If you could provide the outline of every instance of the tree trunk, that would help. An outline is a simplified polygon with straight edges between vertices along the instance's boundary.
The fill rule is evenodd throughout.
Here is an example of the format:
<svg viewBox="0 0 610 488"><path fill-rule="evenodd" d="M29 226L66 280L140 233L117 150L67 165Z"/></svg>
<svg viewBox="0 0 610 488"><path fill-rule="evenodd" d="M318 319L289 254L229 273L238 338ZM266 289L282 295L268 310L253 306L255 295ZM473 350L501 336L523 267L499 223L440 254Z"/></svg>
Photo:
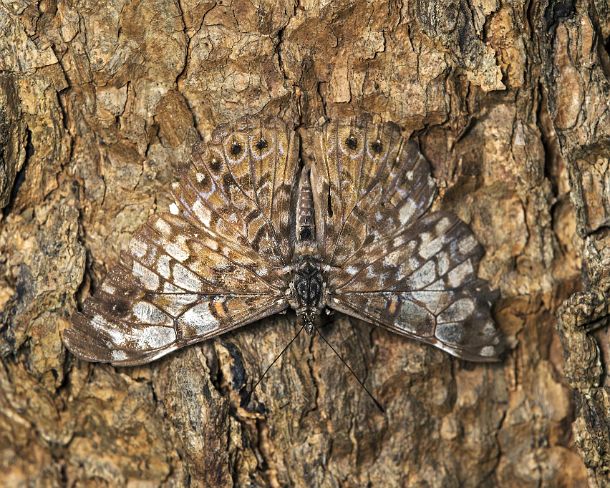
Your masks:
<svg viewBox="0 0 610 488"><path fill-rule="evenodd" d="M107 2L0 1L0 366L0 483L4 486L110 485L167 486L511 486L607 486L610 467L610 414L607 318L610 312L610 57L610 6L603 0L510 2L462 0L291 2L276 0ZM478 273L502 293L494 314L512 349L501 364L479 365L457 360L440 351L338 315L326 333L331 342L387 409L383 415L329 348L317 338L301 335L254 392L256 409L240 407L242 398L296 331L292 315L271 318L182 351L145 367L121 368L79 362L64 349L60 336L72 311L89 296L135 231L150 214L170 204L169 186L198 136L207 137L215 125L261 111L308 127L322 118L367 111L398 123L419 142L441 191L434 208L452 210L470 225L486 251Z"/></svg>

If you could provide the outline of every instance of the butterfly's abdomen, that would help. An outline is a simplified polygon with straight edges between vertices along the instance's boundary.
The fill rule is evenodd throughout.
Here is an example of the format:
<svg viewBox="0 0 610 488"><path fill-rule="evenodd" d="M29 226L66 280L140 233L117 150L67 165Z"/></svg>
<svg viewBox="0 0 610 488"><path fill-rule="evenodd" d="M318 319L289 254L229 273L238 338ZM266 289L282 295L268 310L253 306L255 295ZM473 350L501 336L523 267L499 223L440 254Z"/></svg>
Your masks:
<svg viewBox="0 0 610 488"><path fill-rule="evenodd" d="M297 218L296 237L298 242L306 243L315 241L315 230L314 207L312 188L310 178L310 168L307 166L302 169L299 184L297 206Z"/></svg>

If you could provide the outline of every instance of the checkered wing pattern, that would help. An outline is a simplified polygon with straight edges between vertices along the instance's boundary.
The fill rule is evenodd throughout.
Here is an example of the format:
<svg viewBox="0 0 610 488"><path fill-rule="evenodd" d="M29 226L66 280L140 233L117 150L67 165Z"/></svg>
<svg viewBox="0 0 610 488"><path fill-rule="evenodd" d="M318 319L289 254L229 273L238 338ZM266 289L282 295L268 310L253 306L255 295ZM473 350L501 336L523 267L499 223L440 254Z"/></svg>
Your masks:
<svg viewBox="0 0 610 488"><path fill-rule="evenodd" d="M181 171L180 180L173 187L175 202L168 213L153 216L132 238L128 251L122 253L120 263L110 271L99 289L71 319L72 325L64 332L64 342L75 355L85 360L127 365L147 363L184 346L207 339L284 310L288 307L285 292L290 276L282 269L290 263L292 252L290 234L293 216L290 209L298 174L298 144L295 133L277 119L262 120L242 120L232 126L219 126L208 143L196 146L191 162Z"/></svg>
<svg viewBox="0 0 610 488"><path fill-rule="evenodd" d="M502 351L501 337L491 317L490 308L495 297L486 281L477 278L476 271L482 250L469 228L454 215L443 212L428 212L437 191L427 162L413 142L404 141L394 124L373 125L367 117L346 122L336 121L321 131L317 140L312 178L316 205L316 222L323 261L327 263L328 307L386 328L402 335L431 344L458 357L474 361L494 361Z"/></svg>

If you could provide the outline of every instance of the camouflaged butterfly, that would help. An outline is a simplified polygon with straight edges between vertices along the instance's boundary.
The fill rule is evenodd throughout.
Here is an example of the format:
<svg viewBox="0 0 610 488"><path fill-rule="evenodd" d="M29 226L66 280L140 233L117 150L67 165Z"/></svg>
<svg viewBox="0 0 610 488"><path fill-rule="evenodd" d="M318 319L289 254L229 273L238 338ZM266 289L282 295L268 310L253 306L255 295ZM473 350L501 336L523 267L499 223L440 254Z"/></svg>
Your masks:
<svg viewBox="0 0 610 488"><path fill-rule="evenodd" d="M402 138L395 124L373 124L367 116L348 122L335 121L324 128L306 133L304 165L299 161L299 136L278 119L242 120L231 127L218 127L208 144L196 145L192 159L173 188L174 201L169 212L153 216L133 237L118 266L112 269L99 289L71 319L72 325L63 335L68 349L81 359L124 365L145 364L187 345L208 339L293 307L299 323L311 332L319 326L322 312L328 308L386 328L401 335L430 344L461 358L474 361L494 361L501 351L501 336L490 317L490 306L496 295L475 273L482 250L467 226L448 212L427 212L437 192L427 163L414 144Z"/></svg>

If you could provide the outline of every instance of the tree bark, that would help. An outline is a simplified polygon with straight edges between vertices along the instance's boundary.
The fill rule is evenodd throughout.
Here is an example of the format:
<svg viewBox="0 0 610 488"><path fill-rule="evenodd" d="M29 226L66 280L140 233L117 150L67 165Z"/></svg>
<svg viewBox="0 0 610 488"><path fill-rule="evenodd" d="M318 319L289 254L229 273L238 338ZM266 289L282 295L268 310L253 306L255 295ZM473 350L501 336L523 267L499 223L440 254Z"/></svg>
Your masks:
<svg viewBox="0 0 610 488"><path fill-rule="evenodd" d="M0 483L4 486L339 486L608 486L610 460L609 335L606 325L610 311L610 109L609 6L604 0L511 2L462 0L291 2L276 0L105 2L0 0L0 374ZM512 349L501 364L476 365L338 315L325 334L386 408L383 415L326 344L302 334L254 392L254 409L240 405L261 373L296 332L293 316L274 317L175 354L149 366L123 369L77 361L64 349L60 336L72 311L94 290L138 226L170 203L168 188L194 142L218 125L248 114L277 115L300 126L365 110L397 123L419 142L441 191L433 208L453 211L470 225L487 252L478 273L502 293L494 314Z"/></svg>

